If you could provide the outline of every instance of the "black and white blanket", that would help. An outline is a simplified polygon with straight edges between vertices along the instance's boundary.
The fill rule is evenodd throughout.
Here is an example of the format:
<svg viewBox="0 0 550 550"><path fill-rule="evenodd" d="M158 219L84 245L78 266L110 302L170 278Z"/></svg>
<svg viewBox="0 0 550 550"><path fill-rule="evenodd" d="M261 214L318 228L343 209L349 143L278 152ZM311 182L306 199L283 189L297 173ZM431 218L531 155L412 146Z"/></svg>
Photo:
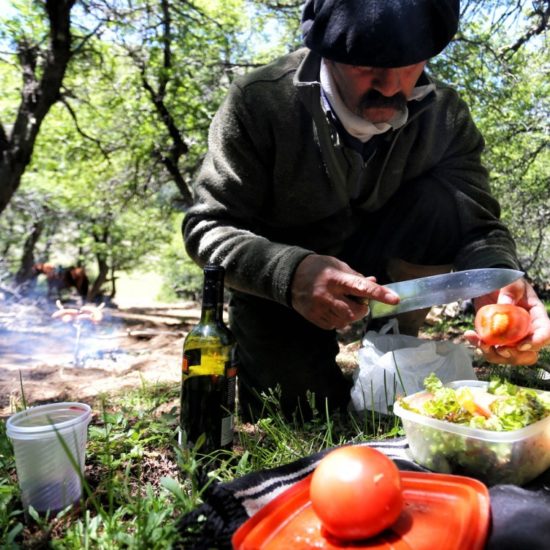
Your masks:
<svg viewBox="0 0 550 550"><path fill-rule="evenodd" d="M181 518L178 525L180 538L177 548L200 550L213 549L231 549L231 536L238 527L274 498L311 473L321 459L330 449L323 451L280 467L252 473L228 483L209 485L204 494L204 504ZM548 550L550 546L550 469L523 489L512 485L497 485L490 488L491 514L491 527L486 550ZM405 437L377 442L365 443L388 455L401 470L428 471L411 460L408 453L408 447Z"/></svg>

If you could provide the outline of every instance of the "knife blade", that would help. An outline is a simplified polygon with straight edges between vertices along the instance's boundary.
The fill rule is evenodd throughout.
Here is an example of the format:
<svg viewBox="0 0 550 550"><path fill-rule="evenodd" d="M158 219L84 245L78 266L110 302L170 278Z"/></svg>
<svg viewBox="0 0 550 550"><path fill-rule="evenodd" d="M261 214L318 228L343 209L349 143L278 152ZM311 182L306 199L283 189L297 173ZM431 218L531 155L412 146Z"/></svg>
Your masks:
<svg viewBox="0 0 550 550"><path fill-rule="evenodd" d="M464 300L481 296L505 286L522 277L525 273L517 270L502 268L485 268L461 271L409 280L383 285L400 296L400 302L395 305L390 305L374 300L370 300L369 307L371 317L377 318L448 303L456 301L460 299Z"/></svg>

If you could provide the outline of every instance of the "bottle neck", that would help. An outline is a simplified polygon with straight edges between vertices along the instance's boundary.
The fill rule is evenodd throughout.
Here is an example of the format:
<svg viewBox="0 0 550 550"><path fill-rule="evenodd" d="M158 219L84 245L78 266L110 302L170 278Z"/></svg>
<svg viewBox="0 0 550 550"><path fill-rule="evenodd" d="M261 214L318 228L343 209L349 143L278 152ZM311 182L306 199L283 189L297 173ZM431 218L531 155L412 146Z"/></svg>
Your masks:
<svg viewBox="0 0 550 550"><path fill-rule="evenodd" d="M203 305L201 312L201 316L200 320L201 324L211 324L219 322L218 308L214 307L204 307Z"/></svg>
<svg viewBox="0 0 550 550"><path fill-rule="evenodd" d="M204 278L202 302L201 317L201 323L217 322L222 321L223 301L223 285L224 273L223 269L206 267L204 271Z"/></svg>

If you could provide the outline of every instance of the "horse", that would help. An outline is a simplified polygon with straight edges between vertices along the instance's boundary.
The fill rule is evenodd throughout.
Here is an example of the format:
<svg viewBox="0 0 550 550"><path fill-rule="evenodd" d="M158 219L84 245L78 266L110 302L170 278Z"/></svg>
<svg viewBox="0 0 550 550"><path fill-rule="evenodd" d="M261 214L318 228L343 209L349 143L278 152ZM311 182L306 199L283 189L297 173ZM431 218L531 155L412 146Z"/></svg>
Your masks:
<svg viewBox="0 0 550 550"><path fill-rule="evenodd" d="M46 276L48 291L47 295L49 299L59 298L62 290L69 289L74 286L83 301L85 301L88 293L89 284L89 280L86 274L84 267L76 267L74 266L64 267L47 263L35 263L32 269L35 276L42 274Z"/></svg>

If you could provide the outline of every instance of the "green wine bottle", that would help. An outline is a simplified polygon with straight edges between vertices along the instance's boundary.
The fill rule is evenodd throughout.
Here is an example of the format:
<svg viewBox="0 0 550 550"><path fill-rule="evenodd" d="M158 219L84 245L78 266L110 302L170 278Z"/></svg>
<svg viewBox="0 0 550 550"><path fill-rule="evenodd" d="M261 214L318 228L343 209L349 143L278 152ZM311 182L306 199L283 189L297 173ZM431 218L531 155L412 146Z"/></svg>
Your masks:
<svg viewBox="0 0 550 550"><path fill-rule="evenodd" d="M184 341L183 352L180 421L181 434L188 445L194 445L203 433L205 438L200 448L200 453L207 453L220 449L231 449L233 441L233 422L235 406L236 380L237 370L234 360L234 338L223 320L223 310L224 270L222 266L208 265L204 267L204 277L201 316L199 323L191 330Z"/></svg>

